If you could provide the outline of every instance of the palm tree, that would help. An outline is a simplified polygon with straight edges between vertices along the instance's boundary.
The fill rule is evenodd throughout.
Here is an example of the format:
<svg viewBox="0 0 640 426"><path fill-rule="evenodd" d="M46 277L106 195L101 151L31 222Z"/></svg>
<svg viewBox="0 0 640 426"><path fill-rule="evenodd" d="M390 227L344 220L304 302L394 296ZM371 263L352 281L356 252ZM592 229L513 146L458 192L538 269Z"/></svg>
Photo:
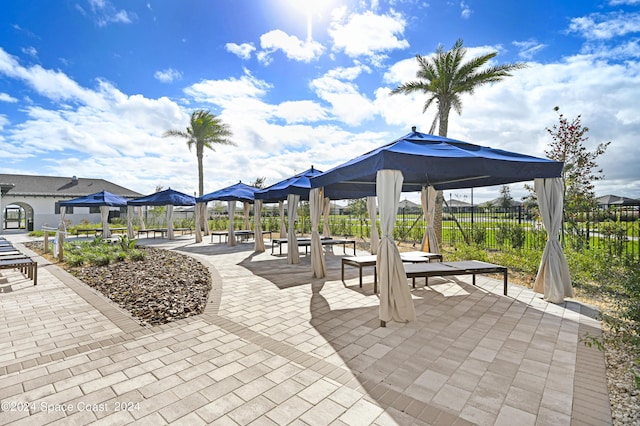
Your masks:
<svg viewBox="0 0 640 426"><path fill-rule="evenodd" d="M218 144L223 145L237 145L229 139L233 135L228 125L223 123L220 118L206 110L196 110L191 114L190 124L185 131L177 130L167 130L163 136L168 137L175 136L183 138L187 140L187 145L190 151L195 145L198 164L198 193L200 197L204 192L203 162L204 147L215 151L214 145ZM200 216L202 221L200 225L202 230L206 218L204 214Z"/></svg>
<svg viewBox="0 0 640 426"><path fill-rule="evenodd" d="M437 111L429 133L433 133L437 124L439 124L439 135L446 138L448 130L449 114L452 107L460 115L462 111L461 95L465 93L473 94L477 87L502 80L504 77L511 76L511 71L527 67L522 63L516 63L493 66L486 66L488 62L496 56L498 52L494 52L484 55L472 58L468 62L463 62L466 52L462 39L458 39L451 50L445 52L443 46L439 45L434 56L430 57L416 55L419 67L416 76L417 80L402 84L392 90L391 94L411 94L415 92L424 93L429 95L424 105L423 114L436 101ZM441 244L442 194L439 190L437 199L435 225L439 241Z"/></svg>
<svg viewBox="0 0 640 426"><path fill-rule="evenodd" d="M215 151L214 144L228 145L237 145L229 139L233 135L228 125L224 124L220 118L206 110L197 110L192 113L190 121L190 126L186 128L186 131L176 130L167 130L163 136L168 137L175 136L183 138L187 140L187 145L190 151L195 145L198 164L199 196L203 196L204 190L203 167L203 161L204 147Z"/></svg>

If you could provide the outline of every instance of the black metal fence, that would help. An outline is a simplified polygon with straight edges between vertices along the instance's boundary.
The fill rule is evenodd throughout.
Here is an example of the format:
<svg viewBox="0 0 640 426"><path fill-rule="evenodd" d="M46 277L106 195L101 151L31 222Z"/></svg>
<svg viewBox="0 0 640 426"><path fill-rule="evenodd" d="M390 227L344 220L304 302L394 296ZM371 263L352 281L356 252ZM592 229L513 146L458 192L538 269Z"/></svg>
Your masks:
<svg viewBox="0 0 640 426"><path fill-rule="evenodd" d="M507 248L543 250L546 242L547 235L537 209L519 206L510 208L495 207L489 208L445 208L442 225L443 244L473 243L486 249L499 250ZM614 256L624 256L640 261L640 233L639 206L606 206L576 215L571 223L565 223L564 245L579 250L597 249L606 251ZM399 211L393 235L395 240L418 244L421 243L426 227L425 219L418 209ZM370 237L370 222L368 218L345 215L332 215L329 221L331 234L367 239ZM280 218L274 214L263 215L262 226L265 230L280 231ZM310 234L310 217L300 213L296 224L298 232ZM227 220L224 216L211 221L214 228L226 229ZM242 227L242 219L238 216L235 221L237 227Z"/></svg>

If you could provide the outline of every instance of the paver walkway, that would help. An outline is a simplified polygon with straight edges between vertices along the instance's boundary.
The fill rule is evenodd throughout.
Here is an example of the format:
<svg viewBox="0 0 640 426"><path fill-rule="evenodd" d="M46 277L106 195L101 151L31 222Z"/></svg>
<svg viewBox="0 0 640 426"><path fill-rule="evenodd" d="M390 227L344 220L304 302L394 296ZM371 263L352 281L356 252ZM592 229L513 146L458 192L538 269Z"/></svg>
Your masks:
<svg viewBox="0 0 640 426"><path fill-rule="evenodd" d="M313 280L308 256L298 265L288 265L285 257L253 253L253 245L195 244L190 236L171 241L148 239L140 242L188 253L210 267L214 285L204 314L158 327L142 327L113 304L60 269L39 257L39 285L35 287L17 272L2 272L8 283L0 283L0 319L5 326L0 332L0 424L179 424L438 425L611 425L603 353L582 344L578 338L586 333L598 336L601 328L589 308L571 301L561 306L546 303L529 289L509 284L509 297L502 296L502 280L478 276L476 288L470 284L471 278L430 279L430 286L412 289L418 321L407 324L389 323L385 329L378 326L378 298L373 293L372 275L365 276L365 287L358 288L357 268L347 268L345 284L340 279L340 251L327 255L328 277ZM9 235L14 242L26 237Z"/></svg>

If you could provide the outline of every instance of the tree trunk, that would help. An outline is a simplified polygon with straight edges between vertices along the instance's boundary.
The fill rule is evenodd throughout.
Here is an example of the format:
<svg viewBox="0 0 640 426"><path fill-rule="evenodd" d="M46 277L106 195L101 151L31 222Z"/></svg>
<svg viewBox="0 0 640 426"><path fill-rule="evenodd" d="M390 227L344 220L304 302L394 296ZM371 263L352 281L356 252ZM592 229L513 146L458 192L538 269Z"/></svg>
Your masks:
<svg viewBox="0 0 640 426"><path fill-rule="evenodd" d="M437 190L434 220L434 230L435 230L439 247L442 247L442 230L443 208L443 194L441 190ZM448 119L451 106L447 103L440 100L438 113L439 115L439 136L447 137L448 127Z"/></svg>
<svg viewBox="0 0 640 426"><path fill-rule="evenodd" d="M198 192L199 196L204 195L204 191L203 162L203 147L202 143L198 143L196 147L196 151L198 163L198 179L199 183ZM199 226L201 231L207 231L209 227L206 227L206 204L204 208L201 212L199 223L194 226ZM208 235L208 232L205 234Z"/></svg>

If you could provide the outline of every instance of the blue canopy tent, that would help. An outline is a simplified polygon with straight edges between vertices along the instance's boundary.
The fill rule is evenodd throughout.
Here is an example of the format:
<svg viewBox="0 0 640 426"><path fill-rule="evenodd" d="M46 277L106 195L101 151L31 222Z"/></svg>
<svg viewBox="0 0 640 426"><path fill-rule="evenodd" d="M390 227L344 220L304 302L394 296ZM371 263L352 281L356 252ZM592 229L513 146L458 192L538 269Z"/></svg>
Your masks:
<svg viewBox="0 0 640 426"><path fill-rule="evenodd" d="M125 198L107 191L103 191L78 198L63 201L59 203L60 207L64 207L64 209L61 208L61 223L64 224L64 217L66 213L66 207L99 207L101 212L102 232L102 236L106 238L110 236L110 233L108 223L108 217L109 207L122 207L127 206L128 200Z"/></svg>
<svg viewBox="0 0 640 426"><path fill-rule="evenodd" d="M240 201L244 203L245 224L245 228L248 228L249 204L254 202L254 195L258 188L245 184L240 181L234 185L212 192L196 198L197 203L205 203L215 200L229 202L229 210L228 245L232 246L235 245L234 226L233 221L235 214L235 202ZM256 232L256 242L259 235ZM260 238L263 236L260 231Z"/></svg>
<svg viewBox="0 0 640 426"><path fill-rule="evenodd" d="M557 208L557 185L547 184L548 180L557 181L561 174L564 163L522 154L476 145L461 141L417 132L415 126L410 133L388 144L355 158L311 179L311 188L324 188L325 195L333 199L350 199L378 195L383 235L377 262L381 293L380 318L383 324L389 320L408 321L415 315L407 288L402 279L404 271L391 235L400 192L422 191L424 198L435 200L435 190L491 186L536 179L536 187L547 193L538 196L551 200L553 219L543 220L548 231L550 242L545 250L538 277L546 283L545 298L554 302L562 301L565 295L572 295L566 262L560 247L554 245L557 235L555 228L557 210L561 212L562 196L560 191L560 209ZM395 205L396 210L382 203ZM547 226L547 222L553 222L554 226ZM423 201L423 210L428 202Z"/></svg>
<svg viewBox="0 0 640 426"><path fill-rule="evenodd" d="M404 177L402 192L420 191L425 186L431 186L438 190L467 188L498 185L531 180L538 178L561 177L563 163L508 151L486 147L448 138L417 132L414 127L412 132L388 144L346 162L311 179L311 188L324 187L325 195L333 199L352 199L376 195L376 172L384 169L401 170Z"/></svg>
<svg viewBox="0 0 640 426"><path fill-rule="evenodd" d="M196 198L196 202L204 202L204 203L215 200L222 201L231 201L254 202L254 193L260 189L240 182L235 184L230 186L204 195Z"/></svg>
<svg viewBox="0 0 640 426"><path fill-rule="evenodd" d="M299 263L299 255L298 251L297 238L295 234L296 205L301 200L309 200L309 195L311 187L310 180L313 176L316 176L323 172L312 168L276 183L264 189L255 192L254 196L256 201L261 199L261 202L280 202L281 230L281 237L284 223L284 215L283 201L287 199L289 224L287 235L287 245L288 243L287 257L289 263ZM259 225L259 216L256 215L257 225Z"/></svg>
<svg viewBox="0 0 640 426"><path fill-rule="evenodd" d="M173 213L173 206L192 206L196 204L195 197L189 195L169 188L169 189L157 192L153 194L131 200L129 200L127 204L131 206L167 206L167 235L169 239L173 239L173 225L172 221Z"/></svg>

